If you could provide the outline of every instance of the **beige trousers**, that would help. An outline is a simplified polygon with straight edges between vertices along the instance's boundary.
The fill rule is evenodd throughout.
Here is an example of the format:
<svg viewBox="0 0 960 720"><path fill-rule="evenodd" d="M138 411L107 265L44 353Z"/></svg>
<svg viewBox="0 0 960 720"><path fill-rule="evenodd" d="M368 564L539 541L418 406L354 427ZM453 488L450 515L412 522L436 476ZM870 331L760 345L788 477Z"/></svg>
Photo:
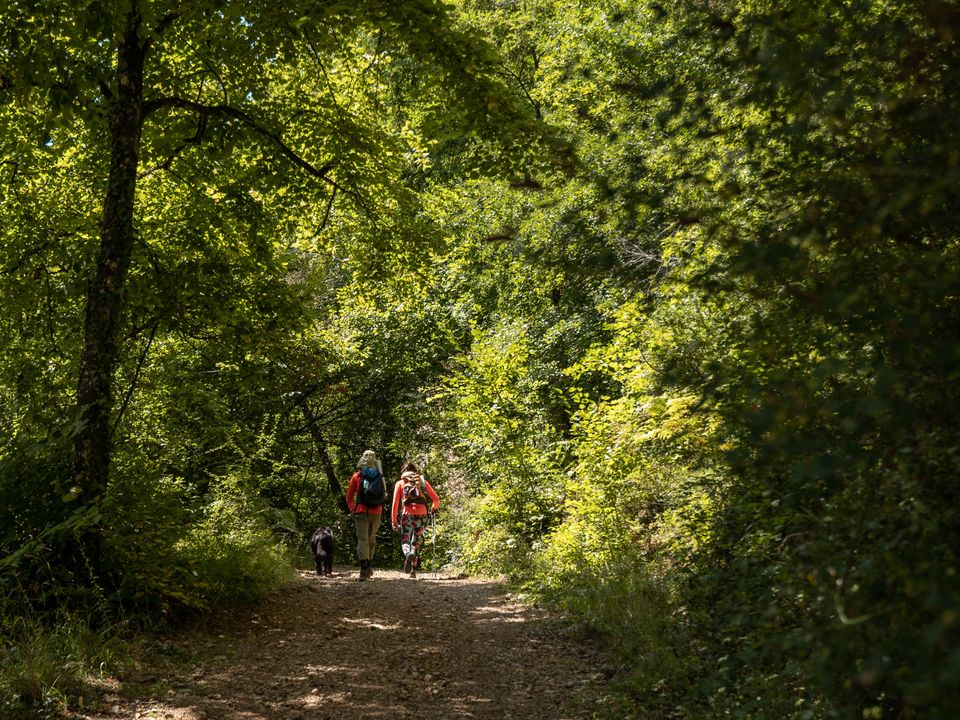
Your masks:
<svg viewBox="0 0 960 720"><path fill-rule="evenodd" d="M372 560L374 555L376 543L376 535L381 522L381 514L377 513L373 513L364 512L354 514L354 519L356 524L357 540L357 552L359 561Z"/></svg>

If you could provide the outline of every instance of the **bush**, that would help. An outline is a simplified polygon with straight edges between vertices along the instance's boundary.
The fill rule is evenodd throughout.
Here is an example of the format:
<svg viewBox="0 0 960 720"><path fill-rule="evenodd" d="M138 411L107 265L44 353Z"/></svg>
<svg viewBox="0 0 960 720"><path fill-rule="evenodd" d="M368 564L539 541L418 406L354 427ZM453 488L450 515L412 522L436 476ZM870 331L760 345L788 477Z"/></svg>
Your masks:
<svg viewBox="0 0 960 720"><path fill-rule="evenodd" d="M190 594L185 600L200 607L207 607L214 604L232 604L248 602L261 597L292 577L293 554L277 541L267 528L265 520L269 510L264 504L251 500L231 487L229 481L215 491L202 513L201 518L175 548L181 566L188 568L193 578L190 584Z"/></svg>
<svg viewBox="0 0 960 720"><path fill-rule="evenodd" d="M210 484L207 495L192 498L187 486L175 479L128 472L114 483L109 504L108 564L122 571L117 581L119 602L130 603L151 618L166 617L180 609L206 609L216 605L248 602L269 592L291 576L293 559L289 552L268 528L276 520L270 506L241 491L244 480L238 475L228 475Z"/></svg>

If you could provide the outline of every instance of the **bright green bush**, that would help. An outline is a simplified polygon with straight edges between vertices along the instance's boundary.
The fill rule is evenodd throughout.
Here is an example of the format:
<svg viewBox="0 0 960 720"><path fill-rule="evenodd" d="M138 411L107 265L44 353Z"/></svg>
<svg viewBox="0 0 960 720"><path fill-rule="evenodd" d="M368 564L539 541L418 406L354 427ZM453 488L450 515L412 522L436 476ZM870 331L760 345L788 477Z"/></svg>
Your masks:
<svg viewBox="0 0 960 720"><path fill-rule="evenodd" d="M469 572L490 575L521 573L530 563L530 546L523 539L523 534L509 518L509 513L496 492L485 496L468 499L445 520L456 547L455 563Z"/></svg>
<svg viewBox="0 0 960 720"><path fill-rule="evenodd" d="M684 709L680 717L693 717L694 703L677 690L689 686L698 671L701 660L694 637L687 629L676 581L655 564L645 563L634 555L622 554L599 567L592 563L588 553L579 553L572 546L563 555L563 563L558 562L559 551L553 545L550 552L541 556L535 566L535 575L523 583L523 588L533 597L570 613L608 644L617 662L614 678L620 696L608 710L611 717L673 717L672 712L681 704Z"/></svg>
<svg viewBox="0 0 960 720"><path fill-rule="evenodd" d="M251 499L228 480L214 492L188 533L175 547L175 552L181 563L195 579L190 587L193 593L187 600L200 606L225 605L247 602L262 596L292 577L291 555L269 531L266 522L270 510L262 503Z"/></svg>
<svg viewBox="0 0 960 720"><path fill-rule="evenodd" d="M260 597L290 577L292 557L270 529L275 523L275 512L265 503L242 491L245 482L240 475L230 475L211 483L207 495L193 497L185 484L174 479L154 476L147 472L133 473L128 470L112 486L109 519L110 527L108 553L110 566L123 570L117 579L120 603L131 603L149 615L166 616L180 608L201 609L247 601Z"/></svg>
<svg viewBox="0 0 960 720"><path fill-rule="evenodd" d="M626 363L624 347L614 347L588 357L578 371L595 373L603 366L620 375L627 395L594 403L586 399L576 423L576 449L580 460L568 474L564 520L548 537L523 588L542 600L568 611L606 639L618 658L617 689L605 710L612 717L709 717L706 703L694 692L688 692L701 672L707 646L690 625L686 601L684 565L691 553L709 539L711 519L716 515L716 500L706 491L705 471L690 465L692 457L701 458L707 438L702 429L709 424L695 412L689 398L645 395L648 379Z"/></svg>

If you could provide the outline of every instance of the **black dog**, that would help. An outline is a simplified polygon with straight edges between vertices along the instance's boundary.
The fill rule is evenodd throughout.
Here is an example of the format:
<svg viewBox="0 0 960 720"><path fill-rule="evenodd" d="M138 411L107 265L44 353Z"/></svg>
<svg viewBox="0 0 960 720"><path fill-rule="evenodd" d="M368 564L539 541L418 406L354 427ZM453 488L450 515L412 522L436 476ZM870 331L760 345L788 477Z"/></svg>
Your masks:
<svg viewBox="0 0 960 720"><path fill-rule="evenodd" d="M310 545L315 560L316 570L317 574L323 576L332 575L333 567L333 558L335 546L334 537L330 528L326 527L321 527L314 532L310 539Z"/></svg>

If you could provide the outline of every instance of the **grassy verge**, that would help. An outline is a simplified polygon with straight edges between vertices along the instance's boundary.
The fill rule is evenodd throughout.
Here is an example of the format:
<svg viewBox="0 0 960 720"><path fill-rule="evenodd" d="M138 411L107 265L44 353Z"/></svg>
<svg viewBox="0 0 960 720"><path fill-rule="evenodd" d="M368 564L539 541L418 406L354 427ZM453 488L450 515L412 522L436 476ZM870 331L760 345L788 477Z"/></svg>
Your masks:
<svg viewBox="0 0 960 720"><path fill-rule="evenodd" d="M70 708L83 707L129 665L130 658L124 638L124 625L118 622L106 624L92 613L59 611L48 617L39 616L19 601L7 600L3 605L0 626L0 716L12 719L58 717Z"/></svg>

